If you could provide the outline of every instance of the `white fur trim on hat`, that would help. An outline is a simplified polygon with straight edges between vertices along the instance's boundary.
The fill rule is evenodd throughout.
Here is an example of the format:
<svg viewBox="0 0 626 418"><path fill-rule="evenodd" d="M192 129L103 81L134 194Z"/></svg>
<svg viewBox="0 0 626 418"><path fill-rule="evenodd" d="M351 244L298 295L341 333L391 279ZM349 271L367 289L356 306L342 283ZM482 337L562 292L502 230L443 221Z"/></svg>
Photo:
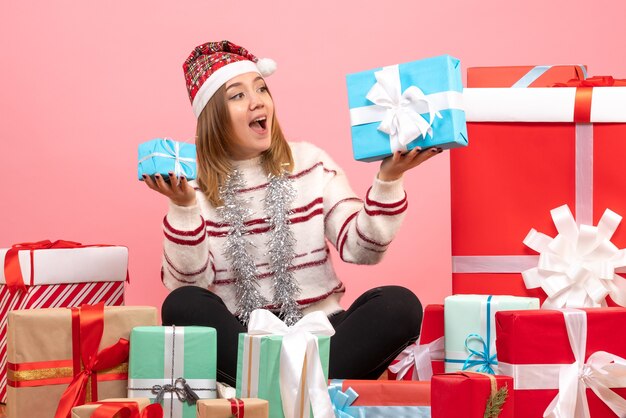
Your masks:
<svg viewBox="0 0 626 418"><path fill-rule="evenodd" d="M214 72L202 85L196 94L194 98L192 106L195 116L198 117L210 99L221 86L234 77L250 72L254 72L262 74L255 63L249 60L245 60L241 61L238 61L225 65Z"/></svg>

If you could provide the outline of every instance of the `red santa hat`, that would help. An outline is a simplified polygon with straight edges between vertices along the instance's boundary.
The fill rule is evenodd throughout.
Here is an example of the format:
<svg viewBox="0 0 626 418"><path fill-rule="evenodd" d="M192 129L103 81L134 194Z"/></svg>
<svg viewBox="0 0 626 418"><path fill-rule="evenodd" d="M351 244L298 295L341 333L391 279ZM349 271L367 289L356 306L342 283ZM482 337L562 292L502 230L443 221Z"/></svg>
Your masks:
<svg viewBox="0 0 626 418"><path fill-rule="evenodd" d="M194 113L198 117L214 93L229 80L239 75L250 72L256 72L265 77L271 75L276 69L276 63L270 59L259 59L244 48L226 40L219 42L210 42L197 46L186 60L183 65L187 89Z"/></svg>

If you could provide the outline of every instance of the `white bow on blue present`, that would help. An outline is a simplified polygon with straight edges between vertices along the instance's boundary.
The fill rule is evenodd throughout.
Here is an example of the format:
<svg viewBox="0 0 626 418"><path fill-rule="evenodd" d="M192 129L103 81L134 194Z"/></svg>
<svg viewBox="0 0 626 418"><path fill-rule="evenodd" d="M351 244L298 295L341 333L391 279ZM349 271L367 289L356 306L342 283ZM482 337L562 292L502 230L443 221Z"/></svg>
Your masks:
<svg viewBox="0 0 626 418"><path fill-rule="evenodd" d="M378 129L390 136L391 151L406 151L409 143L421 136L425 139L427 135L433 135L432 126L436 118L441 118L440 110L452 108L462 108L462 93L454 91L446 91L427 95L418 87L413 85L401 92L400 70L398 65L385 67L374 73L376 81L365 97L374 104L350 109L351 125L355 126L375 122L380 122ZM428 114L428 119L421 115L424 114Z"/></svg>

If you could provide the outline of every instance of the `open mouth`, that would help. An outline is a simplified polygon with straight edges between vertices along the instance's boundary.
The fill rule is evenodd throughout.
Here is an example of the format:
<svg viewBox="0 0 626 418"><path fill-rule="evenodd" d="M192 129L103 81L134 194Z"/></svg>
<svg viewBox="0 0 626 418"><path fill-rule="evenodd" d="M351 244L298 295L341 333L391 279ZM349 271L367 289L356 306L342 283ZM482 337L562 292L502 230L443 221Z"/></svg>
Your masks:
<svg viewBox="0 0 626 418"><path fill-rule="evenodd" d="M249 125L254 131L260 134L265 133L267 128L267 118L265 117L261 117L252 121Z"/></svg>

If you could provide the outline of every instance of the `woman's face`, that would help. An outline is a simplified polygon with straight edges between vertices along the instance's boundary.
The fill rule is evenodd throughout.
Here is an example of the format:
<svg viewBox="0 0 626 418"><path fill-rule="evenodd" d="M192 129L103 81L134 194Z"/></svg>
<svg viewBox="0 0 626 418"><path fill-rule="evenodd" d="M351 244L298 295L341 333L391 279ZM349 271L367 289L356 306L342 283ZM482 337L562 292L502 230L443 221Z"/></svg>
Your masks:
<svg viewBox="0 0 626 418"><path fill-rule="evenodd" d="M257 157L271 146L271 126L274 110L273 101L268 91L264 79L257 73L249 72L230 79L226 84L225 95L232 125L233 137L229 149L231 156L234 160L243 160Z"/></svg>

